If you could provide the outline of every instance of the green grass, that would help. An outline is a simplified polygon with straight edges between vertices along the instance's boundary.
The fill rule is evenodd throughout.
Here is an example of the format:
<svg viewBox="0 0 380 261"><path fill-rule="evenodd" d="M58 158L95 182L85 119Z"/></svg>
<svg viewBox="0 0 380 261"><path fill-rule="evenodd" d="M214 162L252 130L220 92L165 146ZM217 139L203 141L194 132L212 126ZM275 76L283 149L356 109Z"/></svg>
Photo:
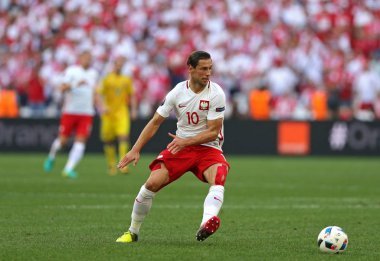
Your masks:
<svg viewBox="0 0 380 261"><path fill-rule="evenodd" d="M79 178L74 181L64 179L59 175L67 157L59 155L54 173L46 174L41 170L45 154L2 154L0 160L0 260L239 260L380 260L379 246L380 236L380 160L376 158L355 158L351 157L325 158L316 157L296 158L264 157L229 157L232 168L227 180L224 206L220 214L222 225L218 232L204 242L196 242L195 233L200 223L204 198L207 193L208 186L200 182L191 174L187 174L180 180L161 191L156 197L151 211L143 224L138 243L126 245L114 243L115 239L128 228L131 209L135 196L148 175L147 165L153 159L154 155L145 155L130 175L109 177L104 173L105 163L102 155L86 155L78 168ZM348 250L340 256L320 253L316 245L316 238L321 229L329 225L343 226L349 237Z"/></svg>

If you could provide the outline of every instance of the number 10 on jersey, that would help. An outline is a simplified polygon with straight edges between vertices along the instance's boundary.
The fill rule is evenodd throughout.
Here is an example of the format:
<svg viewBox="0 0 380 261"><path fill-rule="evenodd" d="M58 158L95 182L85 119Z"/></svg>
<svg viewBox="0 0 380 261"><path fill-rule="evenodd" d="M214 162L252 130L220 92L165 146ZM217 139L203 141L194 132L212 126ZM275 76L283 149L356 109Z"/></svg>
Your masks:
<svg viewBox="0 0 380 261"><path fill-rule="evenodd" d="M188 124L198 124L199 120L199 114L198 116L197 112L186 112L188 120Z"/></svg>

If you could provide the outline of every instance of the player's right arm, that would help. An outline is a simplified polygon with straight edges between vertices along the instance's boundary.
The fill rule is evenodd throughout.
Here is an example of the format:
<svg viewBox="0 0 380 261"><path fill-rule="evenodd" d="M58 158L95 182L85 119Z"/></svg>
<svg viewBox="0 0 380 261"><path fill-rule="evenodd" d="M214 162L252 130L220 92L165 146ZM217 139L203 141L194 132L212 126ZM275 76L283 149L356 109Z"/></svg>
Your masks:
<svg viewBox="0 0 380 261"><path fill-rule="evenodd" d="M71 85L66 83L62 83L64 84L61 84L60 89L62 93L63 91L63 93L71 89Z"/></svg>
<svg viewBox="0 0 380 261"><path fill-rule="evenodd" d="M164 120L165 120L165 118L156 112L151 120L150 120L141 133L136 142L130 151L122 158L118 164L118 168L121 169L123 168L129 164L133 161L133 165L135 166L138 162L140 157L140 152L141 150L144 146L155 134Z"/></svg>
<svg viewBox="0 0 380 261"><path fill-rule="evenodd" d="M120 169L126 166L133 161L135 166L139 160L140 152L143 147L155 134L164 120L168 117L170 112L174 106L175 93L173 88L173 90L169 92L166 96L165 100L163 102L159 107L153 117L144 128L136 142L132 148L120 161L118 165Z"/></svg>
<svg viewBox="0 0 380 261"><path fill-rule="evenodd" d="M71 90L72 86L72 84L74 77L75 77L73 68L71 67L69 67L64 71L62 84L59 87L60 91L63 93L67 91Z"/></svg>

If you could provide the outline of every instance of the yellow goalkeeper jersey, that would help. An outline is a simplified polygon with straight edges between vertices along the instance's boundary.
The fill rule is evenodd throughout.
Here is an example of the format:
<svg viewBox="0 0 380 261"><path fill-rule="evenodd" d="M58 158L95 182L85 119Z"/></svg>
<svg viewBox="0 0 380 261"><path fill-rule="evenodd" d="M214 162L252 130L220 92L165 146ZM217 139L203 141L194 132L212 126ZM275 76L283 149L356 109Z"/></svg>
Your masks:
<svg viewBox="0 0 380 261"><path fill-rule="evenodd" d="M131 95L133 96L134 90L131 78L123 75L117 74L112 72L105 76L101 83L100 89L97 91L102 95L105 106L107 107L110 113L117 113L126 110L128 110L128 106Z"/></svg>

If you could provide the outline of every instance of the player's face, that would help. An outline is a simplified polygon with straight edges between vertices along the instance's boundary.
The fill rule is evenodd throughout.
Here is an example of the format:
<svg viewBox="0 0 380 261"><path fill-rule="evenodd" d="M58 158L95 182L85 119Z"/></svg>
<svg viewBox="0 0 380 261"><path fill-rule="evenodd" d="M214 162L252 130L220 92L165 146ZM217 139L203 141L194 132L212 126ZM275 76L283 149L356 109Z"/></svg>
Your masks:
<svg viewBox="0 0 380 261"><path fill-rule="evenodd" d="M80 63L84 68L88 68L90 66L92 58L90 52L85 52L81 54L80 59Z"/></svg>
<svg viewBox="0 0 380 261"><path fill-rule="evenodd" d="M192 81L203 86L207 84L211 75L212 69L212 60L210 59L201 59L200 61L199 59L198 65L194 68L190 66L190 75L192 79Z"/></svg>
<svg viewBox="0 0 380 261"><path fill-rule="evenodd" d="M125 62L125 59L121 57L120 57L116 59L115 62L114 67L115 65L115 70L116 72L120 72Z"/></svg>

